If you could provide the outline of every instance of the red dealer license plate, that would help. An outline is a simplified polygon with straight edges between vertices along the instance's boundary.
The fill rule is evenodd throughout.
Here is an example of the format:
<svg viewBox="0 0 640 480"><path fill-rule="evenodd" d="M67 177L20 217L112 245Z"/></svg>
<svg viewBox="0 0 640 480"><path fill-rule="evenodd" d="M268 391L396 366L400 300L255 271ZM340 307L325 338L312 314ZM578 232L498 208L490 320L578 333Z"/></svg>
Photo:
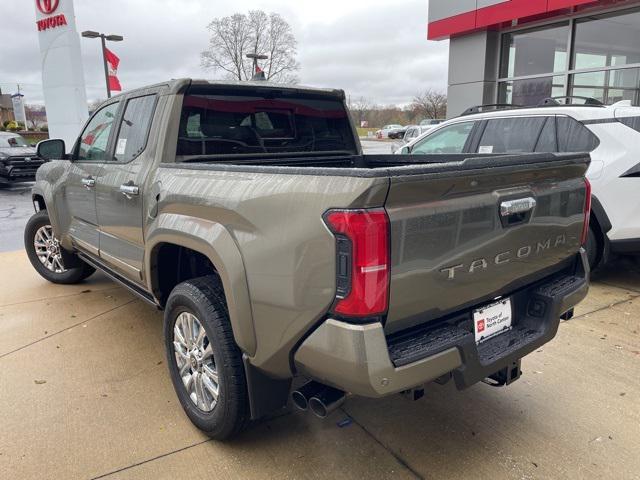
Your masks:
<svg viewBox="0 0 640 480"><path fill-rule="evenodd" d="M511 329L512 319L512 313L511 300L507 298L485 306L479 309L473 310L474 328L476 343L480 343L488 339Z"/></svg>

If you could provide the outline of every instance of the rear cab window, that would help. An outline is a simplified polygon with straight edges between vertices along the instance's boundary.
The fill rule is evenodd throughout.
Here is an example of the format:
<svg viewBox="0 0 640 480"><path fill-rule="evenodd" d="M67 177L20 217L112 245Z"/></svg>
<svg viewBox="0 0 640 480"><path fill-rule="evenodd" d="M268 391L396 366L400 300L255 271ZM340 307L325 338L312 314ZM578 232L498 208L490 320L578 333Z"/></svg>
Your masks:
<svg viewBox="0 0 640 480"><path fill-rule="evenodd" d="M303 153L308 152L337 152L356 155L357 149L349 118L342 99L337 96L320 93L298 92L286 89L261 89L257 95L256 90L231 89L223 90L204 87L193 87L184 95L176 152L177 162L192 156L214 156Z"/></svg>

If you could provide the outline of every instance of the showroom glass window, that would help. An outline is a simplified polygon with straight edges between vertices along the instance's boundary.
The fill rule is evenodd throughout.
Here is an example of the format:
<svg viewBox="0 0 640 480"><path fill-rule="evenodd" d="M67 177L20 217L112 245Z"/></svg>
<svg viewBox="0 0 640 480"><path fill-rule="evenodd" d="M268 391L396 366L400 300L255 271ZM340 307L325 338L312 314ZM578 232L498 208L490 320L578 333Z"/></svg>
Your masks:
<svg viewBox="0 0 640 480"><path fill-rule="evenodd" d="M611 104L621 100L630 100L633 104L640 105L640 16L640 10L636 9L610 14L590 15L534 29L503 33L498 91L498 102L511 103L529 106L538 104L543 98L570 95L594 98L606 104ZM576 99L574 103L582 102Z"/></svg>
<svg viewBox="0 0 640 480"><path fill-rule="evenodd" d="M566 71L567 67L567 55L570 26L569 22L539 29L503 34L502 41L501 78L536 77L502 82L500 88L500 102L524 105L535 105L547 97L563 95L565 87L565 77L554 74Z"/></svg>
<svg viewBox="0 0 640 480"><path fill-rule="evenodd" d="M572 94L592 97L609 104L622 100L631 100L633 104L638 104L638 93L640 88L638 68L629 68L633 65L640 65L640 10L613 15L594 16L576 20L574 38L574 51L572 65L572 71L590 70L583 73L575 73L572 77Z"/></svg>

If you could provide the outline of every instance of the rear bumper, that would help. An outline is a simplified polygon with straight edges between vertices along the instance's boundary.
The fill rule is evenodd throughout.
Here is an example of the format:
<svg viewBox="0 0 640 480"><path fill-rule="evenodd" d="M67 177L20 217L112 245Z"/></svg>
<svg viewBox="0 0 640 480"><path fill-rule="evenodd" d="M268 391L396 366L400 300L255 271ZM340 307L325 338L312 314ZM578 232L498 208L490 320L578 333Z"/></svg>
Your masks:
<svg viewBox="0 0 640 480"><path fill-rule="evenodd" d="M585 297L588 291L588 265L585 253L581 251L574 272L570 275L556 275L530 288L514 294L514 321L512 330L476 345L470 321L464 321L465 316L471 317L471 311L462 313L454 323L447 323L434 327L416 329L397 338L387 338L381 323L355 325L334 319L327 319L302 343L294 356L295 365L299 372L321 382L351 393L368 397L380 397L417 387L451 373L458 388L466 388L510 365L549 341L556 335L561 315L571 309Z"/></svg>

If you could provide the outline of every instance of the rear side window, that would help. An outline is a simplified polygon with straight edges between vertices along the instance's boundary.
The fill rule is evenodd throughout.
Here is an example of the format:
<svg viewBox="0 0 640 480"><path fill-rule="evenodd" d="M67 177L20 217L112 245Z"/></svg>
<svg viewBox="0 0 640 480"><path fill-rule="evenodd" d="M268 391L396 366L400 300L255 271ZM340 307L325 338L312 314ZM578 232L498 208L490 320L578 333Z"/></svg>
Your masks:
<svg viewBox="0 0 640 480"><path fill-rule="evenodd" d="M558 148L559 152L591 152L598 146L599 142L598 138L586 127L574 119L569 117L557 117L557 130Z"/></svg>
<svg viewBox="0 0 640 480"><path fill-rule="evenodd" d="M478 153L529 153L534 152L539 137L542 129L546 121L546 117L518 117L514 118L508 118L488 120L480 141L478 149Z"/></svg>
<svg viewBox="0 0 640 480"><path fill-rule="evenodd" d="M155 94L146 96L133 98L128 101L123 116L116 144L115 157L119 162L129 162L138 156L144 149L146 145L149 128L152 120L156 98Z"/></svg>
<svg viewBox="0 0 640 480"><path fill-rule="evenodd" d="M546 119L546 120L543 128L535 148L535 153L553 153L558 151L557 145L556 126L555 117L550 117Z"/></svg>
<svg viewBox="0 0 640 480"><path fill-rule="evenodd" d="M309 93L299 93L289 90L261 89L264 93L256 96L255 91L214 91L205 87L191 89L184 97L176 156L264 154L278 154L334 151L355 154L357 150L349 118L341 98L328 95Z"/></svg>
<svg viewBox="0 0 640 480"><path fill-rule="evenodd" d="M621 123L632 129L637 131L640 132L640 117L635 116L637 117L622 117L617 119L621 122L619 123Z"/></svg>

